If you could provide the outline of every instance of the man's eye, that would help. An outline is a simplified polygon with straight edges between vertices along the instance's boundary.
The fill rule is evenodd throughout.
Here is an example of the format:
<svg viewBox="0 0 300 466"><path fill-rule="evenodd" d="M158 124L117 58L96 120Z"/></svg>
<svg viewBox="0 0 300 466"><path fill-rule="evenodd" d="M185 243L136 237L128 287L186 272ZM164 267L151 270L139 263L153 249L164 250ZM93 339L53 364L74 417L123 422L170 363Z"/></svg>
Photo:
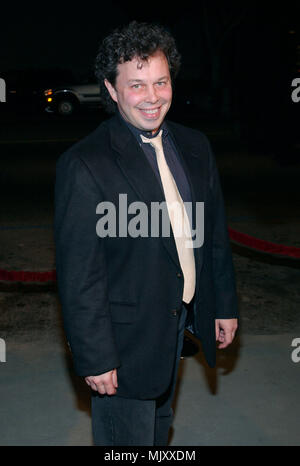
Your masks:
<svg viewBox="0 0 300 466"><path fill-rule="evenodd" d="M138 89L142 86L139 84L134 84L132 87L132 88L137 89Z"/></svg>
<svg viewBox="0 0 300 466"><path fill-rule="evenodd" d="M157 83L159 87L160 85L160 87L166 84L166 82L164 81L159 82Z"/></svg>

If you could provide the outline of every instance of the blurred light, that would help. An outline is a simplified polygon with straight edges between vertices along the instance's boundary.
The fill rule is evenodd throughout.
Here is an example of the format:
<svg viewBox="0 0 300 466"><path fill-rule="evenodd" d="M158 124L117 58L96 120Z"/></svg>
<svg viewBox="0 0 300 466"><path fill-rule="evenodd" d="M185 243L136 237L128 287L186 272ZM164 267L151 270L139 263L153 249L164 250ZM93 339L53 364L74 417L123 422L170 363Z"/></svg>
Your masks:
<svg viewBox="0 0 300 466"><path fill-rule="evenodd" d="M47 100L47 102L52 102L52 97L48 97Z"/></svg>
<svg viewBox="0 0 300 466"><path fill-rule="evenodd" d="M44 95L46 96L51 95L53 94L53 90L52 89L48 89L44 91Z"/></svg>

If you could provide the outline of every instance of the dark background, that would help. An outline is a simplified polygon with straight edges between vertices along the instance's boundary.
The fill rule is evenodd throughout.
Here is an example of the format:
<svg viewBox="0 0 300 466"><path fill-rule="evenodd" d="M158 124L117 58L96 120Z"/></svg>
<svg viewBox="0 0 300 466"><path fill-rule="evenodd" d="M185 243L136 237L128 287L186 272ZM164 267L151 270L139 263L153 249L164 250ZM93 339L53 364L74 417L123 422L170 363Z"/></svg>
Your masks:
<svg viewBox="0 0 300 466"><path fill-rule="evenodd" d="M1 272L46 272L55 270L55 247L53 239L54 183L56 161L63 152L98 126L106 115L100 110L91 111L83 110L70 117L62 117L33 106L34 92L52 87L58 76L65 80L71 72L80 75L91 72L99 43L113 28L127 24L130 20L156 21L170 29L175 37L182 56L182 68L176 84L170 116L181 123L198 128L208 136L215 153L221 179L229 226L236 231L280 245L300 247L300 152L299 121L300 103L291 102L292 80L300 76L300 2L290 0L274 2L200 0L196 2L186 0L180 3L152 2L33 2L8 2L0 7L0 77L6 78L7 102L0 105L0 337L6 341L7 363L1 365L0 378L1 420L0 445L86 445L91 443L88 418L90 397L85 382L75 378L62 327L60 306L55 282L10 281L1 279ZM183 374L187 383L179 396L177 424L175 428L175 445L224 445L299 445L299 365L291 361L291 340L300 336L300 261L294 258L253 249L231 241L236 274L240 316L238 334L233 345L218 354L217 370L208 371L200 350L196 358L203 371ZM219 392L224 398L211 397Z"/></svg>
<svg viewBox="0 0 300 466"><path fill-rule="evenodd" d="M189 101L189 115L194 117L230 122L237 134L250 144L259 143L282 159L282 147L286 153L285 158L295 159L293 146L298 137L299 106L291 100L291 81L300 74L300 41L299 32L300 2L290 0L283 2L250 2L203 0L195 2L188 1L171 4L160 3L120 2L116 1L54 4L28 3L6 5L1 20L0 76L6 77L8 90L18 80L23 93L25 88L52 86L54 74L63 76L70 71L78 75L93 73L93 66L99 42L114 28L123 25L134 19L142 21L155 21L165 26L173 33L182 56L182 67L175 91L173 118L182 119L182 105ZM29 77L28 70L44 70L43 79ZM177 105L180 115L175 114Z"/></svg>

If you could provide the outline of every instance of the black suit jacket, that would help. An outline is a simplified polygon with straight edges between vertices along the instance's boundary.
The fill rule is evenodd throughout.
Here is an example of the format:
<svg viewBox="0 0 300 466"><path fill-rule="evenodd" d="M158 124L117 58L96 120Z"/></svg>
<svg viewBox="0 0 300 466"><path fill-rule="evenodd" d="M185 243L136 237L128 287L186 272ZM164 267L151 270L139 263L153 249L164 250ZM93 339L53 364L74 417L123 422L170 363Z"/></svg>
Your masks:
<svg viewBox="0 0 300 466"><path fill-rule="evenodd" d="M112 202L116 207L116 219L118 220L119 194L126 194L128 205L135 201L142 201L150 208L150 202L164 202L164 196L156 177L136 139L119 117L115 116L100 125L94 132L68 150L58 159L55 195L55 232L57 277L66 334L71 350L77 374L83 376L98 375L114 368L118 369L119 396L143 399L156 398L167 389L171 379L176 347L178 312L182 303L183 279L173 236L167 237L138 237L122 236L110 237L100 238L96 233L96 224L100 217L96 213L97 204L104 201ZM220 185L216 165L208 140L201 132L168 121L168 127L173 136L191 187L193 203L204 202L204 245L195 250L196 268L196 290L192 324L193 331L201 341L208 364L214 366L216 357L215 318L237 318L237 303L231 253Z"/></svg>

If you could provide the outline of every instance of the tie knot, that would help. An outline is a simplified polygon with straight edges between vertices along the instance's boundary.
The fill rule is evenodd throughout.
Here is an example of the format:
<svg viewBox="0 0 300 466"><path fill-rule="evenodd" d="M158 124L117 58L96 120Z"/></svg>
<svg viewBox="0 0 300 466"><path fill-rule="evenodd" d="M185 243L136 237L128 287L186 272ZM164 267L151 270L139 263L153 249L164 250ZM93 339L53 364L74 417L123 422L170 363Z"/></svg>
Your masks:
<svg viewBox="0 0 300 466"><path fill-rule="evenodd" d="M160 130L160 131L156 137L152 138L146 138L145 136L141 135L140 135L143 142L145 143L149 143L155 150L158 149L162 149L162 130Z"/></svg>

